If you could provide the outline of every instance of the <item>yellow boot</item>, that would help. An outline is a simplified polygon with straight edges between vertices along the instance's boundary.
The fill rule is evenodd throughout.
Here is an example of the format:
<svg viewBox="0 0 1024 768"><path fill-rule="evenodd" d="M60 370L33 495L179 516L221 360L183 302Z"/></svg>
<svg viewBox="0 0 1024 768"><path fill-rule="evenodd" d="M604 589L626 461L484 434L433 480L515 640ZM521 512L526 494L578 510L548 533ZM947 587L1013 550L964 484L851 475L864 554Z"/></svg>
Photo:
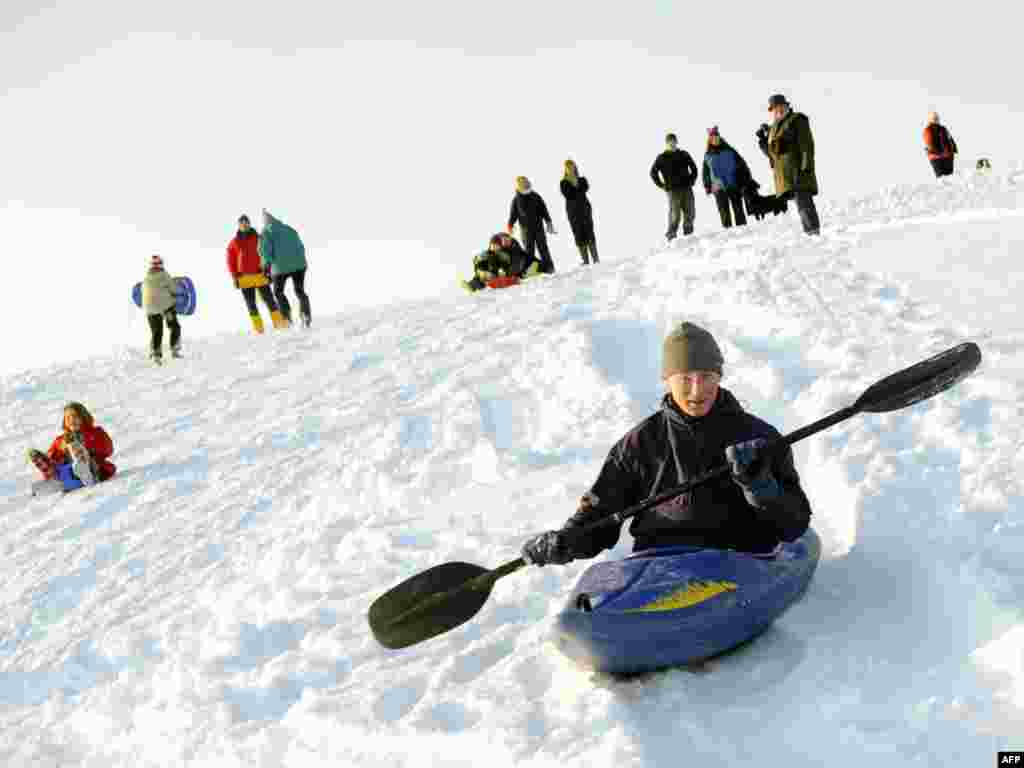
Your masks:
<svg viewBox="0 0 1024 768"><path fill-rule="evenodd" d="M279 310L271 311L271 317L274 328L277 329L288 328L290 324Z"/></svg>
<svg viewBox="0 0 1024 768"><path fill-rule="evenodd" d="M262 334L264 331L264 325L261 316L257 314L253 314L255 315L250 315L254 331L258 334Z"/></svg>

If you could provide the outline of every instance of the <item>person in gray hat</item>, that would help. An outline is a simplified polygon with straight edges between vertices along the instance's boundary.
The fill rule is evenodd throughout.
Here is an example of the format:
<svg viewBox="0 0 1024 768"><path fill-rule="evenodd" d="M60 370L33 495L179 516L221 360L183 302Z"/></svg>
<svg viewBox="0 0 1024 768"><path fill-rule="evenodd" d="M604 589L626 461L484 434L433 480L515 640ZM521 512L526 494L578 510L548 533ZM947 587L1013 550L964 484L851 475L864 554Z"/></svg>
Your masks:
<svg viewBox="0 0 1024 768"><path fill-rule="evenodd" d="M688 481L718 465L728 463L732 471L634 517L630 525L634 552L659 546L686 545L766 554L775 552L782 541L794 541L808 529L811 510L788 447L768 458L760 455L766 443L781 436L773 426L745 411L731 392L720 386L723 370L723 354L709 331L685 321L664 339L661 374L668 390L659 411L642 421L613 446L594 484L583 496L576 511L562 528L532 536L522 547L523 558L536 565L559 564L593 557L618 543L621 526L604 526L581 538L567 532L593 523Z"/></svg>
<svg viewBox="0 0 1024 768"><path fill-rule="evenodd" d="M758 133L759 144L768 157L774 172L776 195L784 200L795 199L804 231L808 235L820 235L820 221L813 198L819 192L815 169L815 145L808 118L805 114L794 111L783 95L775 94L770 97L768 107L773 121L766 134Z"/></svg>

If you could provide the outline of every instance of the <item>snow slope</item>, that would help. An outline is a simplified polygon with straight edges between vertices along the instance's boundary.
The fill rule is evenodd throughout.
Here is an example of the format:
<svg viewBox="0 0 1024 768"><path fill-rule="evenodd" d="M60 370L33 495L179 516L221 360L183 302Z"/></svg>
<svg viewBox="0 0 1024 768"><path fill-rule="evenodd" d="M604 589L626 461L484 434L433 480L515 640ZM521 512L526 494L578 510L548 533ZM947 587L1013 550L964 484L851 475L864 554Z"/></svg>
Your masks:
<svg viewBox="0 0 1024 768"><path fill-rule="evenodd" d="M2 393L0 528L4 575L0 627L0 764L12 766L507 766L735 765L753 758L766 765L985 765L998 750L1024 745L1024 432L1023 337L1007 286L1021 285L1022 267L1007 256L1022 233L1024 174L958 178L823 206L824 237L809 241L786 216L681 243L672 249L539 279L514 289L362 310L319 323L311 332L219 337L192 343L187 360L154 370L137 353L39 369L10 378ZM548 642L552 618L587 563L529 569L501 581L475 621L404 652L383 650L369 637L365 609L380 593L418 570L453 559L495 566L514 557L527 534L562 524L612 443L659 401L658 362L662 334L684 317L714 329L727 359L726 383L748 407L787 431L849 403L874 379L968 338L979 341L986 359L974 377L935 399L898 413L856 418L797 445L797 458L826 552L808 595L755 644L700 670L672 670L626 682L585 673L565 661ZM108 484L61 498L29 499L24 448L51 440L67 398L86 401L115 438L120 475ZM966 297L940 278L955 267L971 280ZM625 535L609 557L622 557L631 544ZM993 257L976 259L981 242Z"/></svg>

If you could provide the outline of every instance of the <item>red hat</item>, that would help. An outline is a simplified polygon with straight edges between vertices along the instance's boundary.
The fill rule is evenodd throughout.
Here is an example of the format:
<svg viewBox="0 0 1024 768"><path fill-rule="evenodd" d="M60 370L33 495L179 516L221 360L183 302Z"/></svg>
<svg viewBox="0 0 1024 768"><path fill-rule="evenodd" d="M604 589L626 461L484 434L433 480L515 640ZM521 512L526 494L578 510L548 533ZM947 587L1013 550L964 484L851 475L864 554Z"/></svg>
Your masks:
<svg viewBox="0 0 1024 768"><path fill-rule="evenodd" d="M709 137L714 136L720 136L719 129L717 125L708 129L708 133Z"/></svg>

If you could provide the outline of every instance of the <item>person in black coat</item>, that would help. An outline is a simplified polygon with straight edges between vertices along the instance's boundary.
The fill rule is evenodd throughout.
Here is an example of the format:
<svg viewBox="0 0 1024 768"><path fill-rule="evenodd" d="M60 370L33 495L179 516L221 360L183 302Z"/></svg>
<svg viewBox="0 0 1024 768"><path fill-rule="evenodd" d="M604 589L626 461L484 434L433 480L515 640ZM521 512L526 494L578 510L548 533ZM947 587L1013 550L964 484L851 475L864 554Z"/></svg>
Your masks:
<svg viewBox="0 0 1024 768"><path fill-rule="evenodd" d="M599 263L594 226L592 208L587 195L589 184L586 178L579 175L578 168L573 160L569 159L564 162L564 173L560 188L566 202L566 211L574 237L584 265L590 264L591 258L594 264Z"/></svg>
<svg viewBox="0 0 1024 768"><path fill-rule="evenodd" d="M550 274L556 271L549 251L545 233L556 234L544 199L535 191L527 177L519 176L516 180L516 193L511 203L507 231L512 234L515 223L519 224L525 249L531 260L538 251L540 255L541 271Z"/></svg>
<svg viewBox="0 0 1024 768"><path fill-rule="evenodd" d="M669 205L667 239L671 242L677 235L681 215L683 222L683 234L688 235L693 233L695 213L693 187L698 178L698 171L693 159L689 153L679 148L675 134L669 133L666 137L666 150L658 155L651 168L650 175L655 185L666 191Z"/></svg>
<svg viewBox="0 0 1024 768"><path fill-rule="evenodd" d="M686 321L670 333L663 343L662 376L668 391L659 410L634 427L613 446L597 478L563 528L532 536L523 546L522 557L534 565L561 564L594 557L617 544L622 525L606 525L581 536L573 531L647 500L668 489L682 485L710 471L727 465L730 471L686 493L668 499L633 518L629 526L634 550L680 545L774 555L782 542L792 542L807 532L812 512L789 447L766 455L765 448L781 436L773 426L745 410L733 394L720 386L724 361L720 346L707 330Z"/></svg>

